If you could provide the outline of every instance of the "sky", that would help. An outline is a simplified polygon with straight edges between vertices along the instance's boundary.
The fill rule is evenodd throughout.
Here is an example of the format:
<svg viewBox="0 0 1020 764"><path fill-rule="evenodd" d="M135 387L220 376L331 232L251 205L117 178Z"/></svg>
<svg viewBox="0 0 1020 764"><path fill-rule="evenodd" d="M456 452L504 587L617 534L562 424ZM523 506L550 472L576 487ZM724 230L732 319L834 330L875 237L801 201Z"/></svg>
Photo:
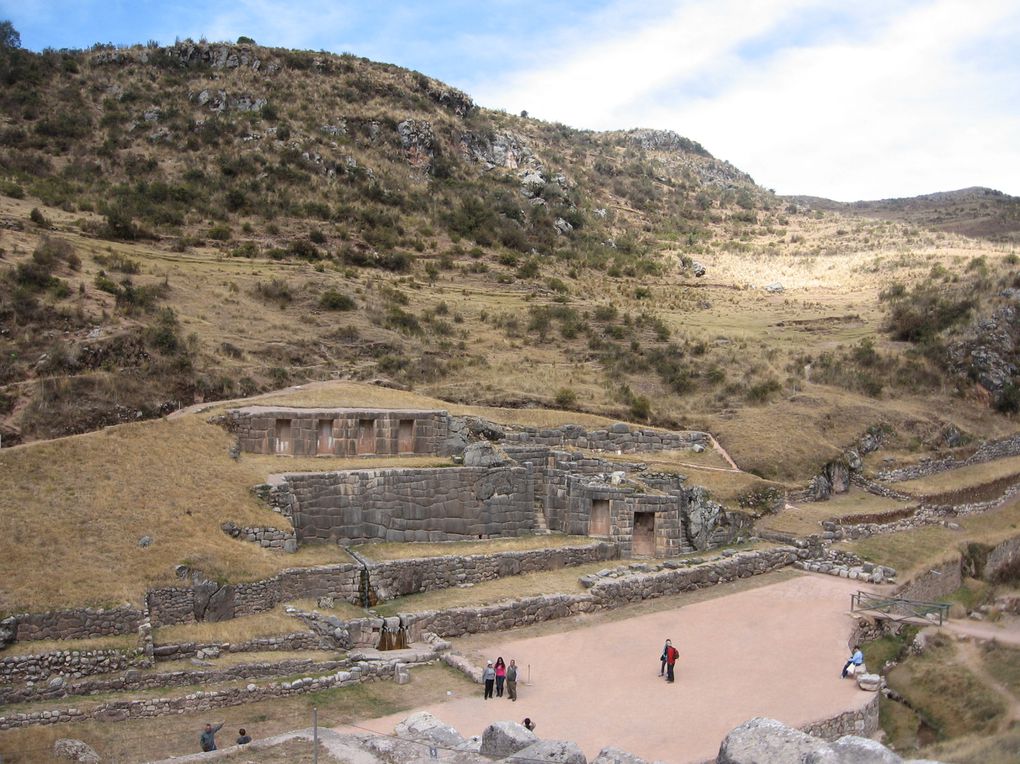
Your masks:
<svg viewBox="0 0 1020 764"><path fill-rule="evenodd" d="M223 4L185 0L0 0L0 18L12 21L26 49L89 47L96 42L169 44L184 38L233 41L243 34L263 45L350 53L414 69L467 91L479 105L594 130L648 127L672 130L694 140L780 194L807 194L845 201L900 197L982 185L1020 196L1020 2L1013 0L495 0L231 0Z"/></svg>

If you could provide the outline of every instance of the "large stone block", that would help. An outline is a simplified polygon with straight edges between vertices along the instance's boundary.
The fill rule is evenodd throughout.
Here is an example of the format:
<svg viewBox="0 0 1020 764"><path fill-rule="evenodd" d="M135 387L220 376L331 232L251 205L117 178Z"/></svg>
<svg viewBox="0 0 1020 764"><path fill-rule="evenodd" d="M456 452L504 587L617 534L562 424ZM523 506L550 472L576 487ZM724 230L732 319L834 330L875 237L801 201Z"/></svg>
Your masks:
<svg viewBox="0 0 1020 764"><path fill-rule="evenodd" d="M500 758L506 757L526 748L538 741L537 736L519 723L507 721L500 721L489 725L483 732L480 753L491 757Z"/></svg>

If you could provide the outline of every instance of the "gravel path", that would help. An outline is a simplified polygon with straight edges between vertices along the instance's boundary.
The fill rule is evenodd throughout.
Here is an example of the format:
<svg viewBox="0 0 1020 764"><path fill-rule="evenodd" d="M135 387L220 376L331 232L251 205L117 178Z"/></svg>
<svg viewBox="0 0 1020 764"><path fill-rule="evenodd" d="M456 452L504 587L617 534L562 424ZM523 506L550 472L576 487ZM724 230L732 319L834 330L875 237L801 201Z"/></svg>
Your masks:
<svg viewBox="0 0 1020 764"><path fill-rule="evenodd" d="M725 732L751 717L765 715L798 726L864 706L871 696L838 675L848 653L847 642L852 624L846 613L850 593L860 588L859 582L819 575L802 575L791 580L669 610L619 621L575 628L544 636L515 640L512 631L490 654L516 659L523 673L516 704L504 698L483 701L480 685L476 697L456 699L424 708L465 735L478 735L492 721L532 717L542 738L575 740L591 759L604 745L613 745L651 760L682 764L714 758ZM680 651L676 683L669 685L658 677L660 651L667 636ZM359 723L360 727L388 734L410 712Z"/></svg>

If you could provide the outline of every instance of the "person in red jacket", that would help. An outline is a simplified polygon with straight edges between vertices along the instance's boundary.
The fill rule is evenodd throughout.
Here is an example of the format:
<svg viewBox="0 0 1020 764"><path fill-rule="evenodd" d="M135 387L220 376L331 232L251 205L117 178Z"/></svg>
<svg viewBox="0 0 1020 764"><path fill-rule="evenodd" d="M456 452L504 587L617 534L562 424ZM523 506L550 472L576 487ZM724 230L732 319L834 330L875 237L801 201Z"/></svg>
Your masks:
<svg viewBox="0 0 1020 764"><path fill-rule="evenodd" d="M666 681L670 683L674 682L674 673L675 665L679 655L678 650L672 646L671 641L667 639L665 650L667 673Z"/></svg>

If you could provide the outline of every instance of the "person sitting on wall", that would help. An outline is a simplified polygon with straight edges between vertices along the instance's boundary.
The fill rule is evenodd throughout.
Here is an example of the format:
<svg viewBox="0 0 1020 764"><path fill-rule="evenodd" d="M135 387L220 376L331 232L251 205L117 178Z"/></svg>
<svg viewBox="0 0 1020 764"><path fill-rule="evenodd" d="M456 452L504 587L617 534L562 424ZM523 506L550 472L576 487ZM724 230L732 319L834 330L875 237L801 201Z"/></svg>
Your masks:
<svg viewBox="0 0 1020 764"><path fill-rule="evenodd" d="M239 736L236 741L236 745L244 745L248 744L252 742L252 737L248 734L244 728L239 728Z"/></svg>
<svg viewBox="0 0 1020 764"><path fill-rule="evenodd" d="M855 645L851 656L843 667L841 677L845 678L849 675L855 675L863 670L864 657L859 645Z"/></svg>

